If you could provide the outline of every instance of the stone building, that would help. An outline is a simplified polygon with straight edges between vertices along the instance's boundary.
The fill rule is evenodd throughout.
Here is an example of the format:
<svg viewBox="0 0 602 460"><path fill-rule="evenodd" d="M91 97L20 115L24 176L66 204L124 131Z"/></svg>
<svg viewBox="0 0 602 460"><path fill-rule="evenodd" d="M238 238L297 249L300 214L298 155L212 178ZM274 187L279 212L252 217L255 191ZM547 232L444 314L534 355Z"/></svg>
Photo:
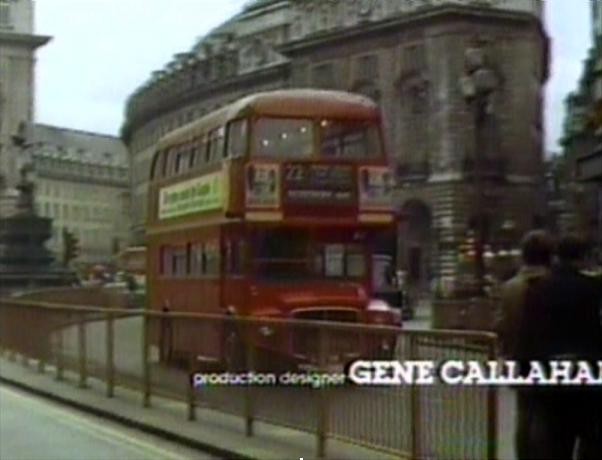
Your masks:
<svg viewBox="0 0 602 460"><path fill-rule="evenodd" d="M567 114L565 120L564 135L562 140L569 184L567 192L567 201L571 204L575 217L572 230L584 234L595 243L602 258L602 3L592 1L593 45L585 61L582 75L577 88L566 100Z"/></svg>
<svg viewBox="0 0 602 460"><path fill-rule="evenodd" d="M34 116L35 50L49 41L50 37L34 35L33 0L0 0L0 183L0 212L10 212L12 205L11 197L15 196L14 187L19 177L18 170L20 166L18 158L20 148L13 143L13 136L17 135L21 124L31 122Z"/></svg>
<svg viewBox="0 0 602 460"><path fill-rule="evenodd" d="M424 287L435 273L452 281L458 272L458 248L479 218L487 222L488 241L492 250L534 226L541 225L544 216L543 169L543 87L548 75L548 39L543 26L543 2L532 0L329 0L263 0L250 3L242 12L200 40L189 52L178 54L164 69L154 72L150 79L130 96L122 134L129 149L132 172L132 194L133 242L139 245L143 241L149 168L154 144L160 136L224 104L252 92L285 87L307 87L339 89L367 94L380 104L386 121L387 141L397 179L397 205L403 218L399 231L398 265ZM487 71L491 85L482 126L476 129L474 110L462 90L464 79L478 68Z"/></svg>
<svg viewBox="0 0 602 460"><path fill-rule="evenodd" d="M576 218L574 207L568 198L573 186L571 179L566 156L559 153L554 153L545 161L546 171L545 175L546 191L547 215L547 227L553 234L558 235L572 232L576 230L575 226Z"/></svg>
<svg viewBox="0 0 602 460"><path fill-rule="evenodd" d="M76 261L79 265L115 263L114 256L127 245L129 227L129 172L127 152L122 142L116 137L38 124L32 126L27 134L29 154L33 167L36 190L35 200L38 214L53 219L52 237L48 245L60 261L64 249L63 230L71 231L79 240L80 254Z"/></svg>

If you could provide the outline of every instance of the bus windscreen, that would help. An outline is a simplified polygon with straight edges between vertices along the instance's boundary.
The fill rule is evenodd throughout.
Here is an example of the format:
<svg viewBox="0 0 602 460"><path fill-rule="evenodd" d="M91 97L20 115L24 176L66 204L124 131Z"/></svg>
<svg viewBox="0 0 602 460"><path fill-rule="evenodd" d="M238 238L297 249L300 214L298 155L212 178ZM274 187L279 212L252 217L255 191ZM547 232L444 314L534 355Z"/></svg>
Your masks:
<svg viewBox="0 0 602 460"><path fill-rule="evenodd" d="M284 158L306 158L314 156L330 159L337 159L358 160L380 158L383 154L380 138L378 124L370 120L342 120L324 119L315 121L310 119L262 117L255 122L254 131L254 144L253 155L259 157ZM314 135L317 127L319 142L318 153L315 152Z"/></svg>
<svg viewBox="0 0 602 460"><path fill-rule="evenodd" d="M314 150L314 136L313 123L311 119L284 118L278 118L262 117L256 121L254 129L254 155L264 157L276 157L299 158L307 157L311 156Z"/></svg>

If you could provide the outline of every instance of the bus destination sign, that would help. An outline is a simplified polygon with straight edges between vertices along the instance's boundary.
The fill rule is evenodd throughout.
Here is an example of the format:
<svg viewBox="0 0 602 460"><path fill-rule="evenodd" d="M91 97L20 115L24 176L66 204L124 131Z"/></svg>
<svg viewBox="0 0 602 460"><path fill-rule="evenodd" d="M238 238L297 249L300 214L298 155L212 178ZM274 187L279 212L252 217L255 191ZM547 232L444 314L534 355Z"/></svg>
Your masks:
<svg viewBox="0 0 602 460"><path fill-rule="evenodd" d="M222 173L218 172L193 179L167 187L161 189L159 200L159 219L168 219L182 216L194 213L204 212L221 208L223 201L223 192Z"/></svg>
<svg viewBox="0 0 602 460"><path fill-rule="evenodd" d="M284 165L284 195L286 203L298 205L352 205L354 201L354 180L353 167L349 165L310 164L304 163L289 163Z"/></svg>

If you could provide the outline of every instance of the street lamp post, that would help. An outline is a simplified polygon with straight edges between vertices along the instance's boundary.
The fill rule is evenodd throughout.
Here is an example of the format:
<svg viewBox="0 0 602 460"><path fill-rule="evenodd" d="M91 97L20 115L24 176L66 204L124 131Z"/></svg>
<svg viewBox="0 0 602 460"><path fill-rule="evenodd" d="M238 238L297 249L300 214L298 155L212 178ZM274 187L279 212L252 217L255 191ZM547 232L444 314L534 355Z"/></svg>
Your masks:
<svg viewBox="0 0 602 460"><path fill-rule="evenodd" d="M474 129L474 160L473 181L476 198L475 247L475 276L478 294L483 296L485 283L485 270L484 251L487 236L486 221L486 205L484 193L484 161L486 144L483 138L484 129L488 115L492 112L491 97L497 87L497 80L494 71L487 67L484 54L482 48L468 48L465 53L465 73L461 79L461 87L464 98L472 110Z"/></svg>

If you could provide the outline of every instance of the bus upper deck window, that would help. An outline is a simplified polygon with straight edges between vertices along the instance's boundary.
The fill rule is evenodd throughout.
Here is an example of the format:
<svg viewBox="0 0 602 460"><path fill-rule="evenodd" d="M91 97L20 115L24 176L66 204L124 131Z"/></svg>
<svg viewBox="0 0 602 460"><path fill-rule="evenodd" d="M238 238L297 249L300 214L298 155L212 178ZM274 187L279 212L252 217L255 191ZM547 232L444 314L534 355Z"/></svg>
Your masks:
<svg viewBox="0 0 602 460"><path fill-rule="evenodd" d="M307 119L275 118L264 118L259 119L255 124L254 141L254 155L258 156L281 157L307 157L312 155L313 151L313 124L311 120Z"/></svg>
<svg viewBox="0 0 602 460"><path fill-rule="evenodd" d="M320 124L321 133L320 150L320 154L325 157L336 158L359 159L372 158L381 156L381 147L379 137L378 126L375 122L357 121L322 120Z"/></svg>
<svg viewBox="0 0 602 460"><path fill-rule="evenodd" d="M211 160L211 151L213 147L212 147L214 143L213 137L211 132L207 137L205 141L204 150L205 153L204 158L204 164L209 164Z"/></svg>
<svg viewBox="0 0 602 460"><path fill-rule="evenodd" d="M208 137L208 143L209 143L207 151L206 162L211 163L218 161L220 161L224 152L225 137L224 134L224 128L220 127L211 131Z"/></svg>
<svg viewBox="0 0 602 460"><path fill-rule="evenodd" d="M189 146L189 151L188 149L189 155L189 166L188 164L189 169L193 169L196 165L198 160L197 153L197 146L196 142L192 142Z"/></svg>
<svg viewBox="0 0 602 460"><path fill-rule="evenodd" d="M165 157L166 155L164 171L164 176L167 177L173 176L175 170L176 152L175 148L171 148L166 152Z"/></svg>
<svg viewBox="0 0 602 460"><path fill-rule="evenodd" d="M246 118L241 120L235 120L228 125L227 144L225 156L228 158L232 158L243 157L246 153L248 134L248 124Z"/></svg>
<svg viewBox="0 0 602 460"><path fill-rule="evenodd" d="M206 139L204 137L200 137L194 140L195 162L196 167L200 167L204 164L206 155L207 147Z"/></svg>
<svg viewBox="0 0 602 460"><path fill-rule="evenodd" d="M222 126L216 130L216 149L215 154L212 161L221 161L225 154L225 128Z"/></svg>
<svg viewBox="0 0 602 460"><path fill-rule="evenodd" d="M186 169L188 161L187 159L187 155L188 151L181 148L180 147L176 154L175 161L175 169L174 173L177 174L184 172Z"/></svg>

